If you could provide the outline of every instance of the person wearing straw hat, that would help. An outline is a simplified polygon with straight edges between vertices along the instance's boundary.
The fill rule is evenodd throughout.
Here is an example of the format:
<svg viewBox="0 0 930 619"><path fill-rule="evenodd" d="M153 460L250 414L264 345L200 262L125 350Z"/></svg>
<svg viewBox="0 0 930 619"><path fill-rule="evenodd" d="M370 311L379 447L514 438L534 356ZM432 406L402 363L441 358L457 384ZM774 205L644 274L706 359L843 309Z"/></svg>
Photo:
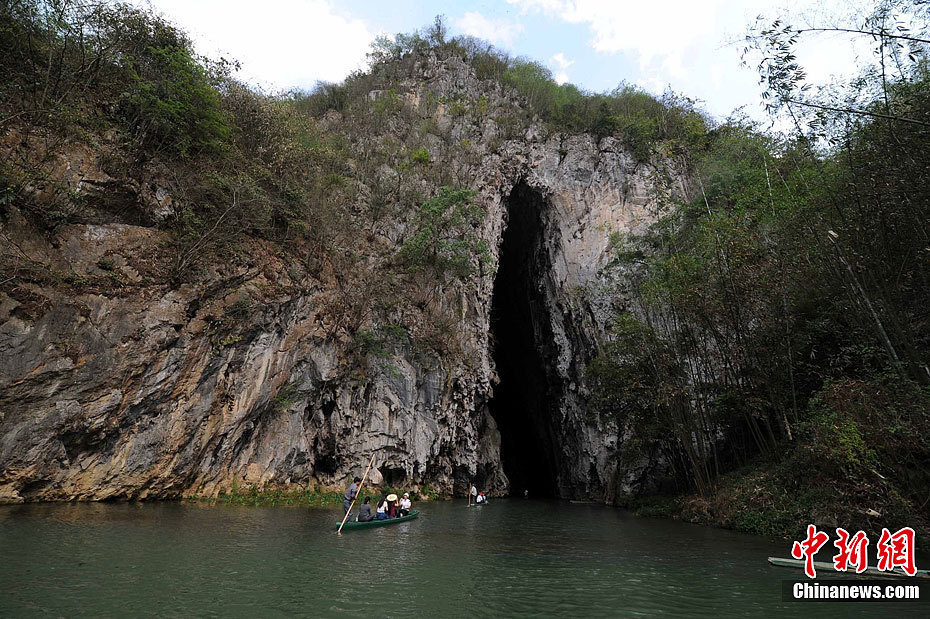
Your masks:
<svg viewBox="0 0 930 619"><path fill-rule="evenodd" d="M395 518L397 515L397 502L398 498L397 495L392 493L387 496L386 499L388 503L388 518Z"/></svg>
<svg viewBox="0 0 930 619"><path fill-rule="evenodd" d="M400 502L400 511L399 513L401 517L407 516L411 508L411 502L409 497L409 493L405 492Z"/></svg>

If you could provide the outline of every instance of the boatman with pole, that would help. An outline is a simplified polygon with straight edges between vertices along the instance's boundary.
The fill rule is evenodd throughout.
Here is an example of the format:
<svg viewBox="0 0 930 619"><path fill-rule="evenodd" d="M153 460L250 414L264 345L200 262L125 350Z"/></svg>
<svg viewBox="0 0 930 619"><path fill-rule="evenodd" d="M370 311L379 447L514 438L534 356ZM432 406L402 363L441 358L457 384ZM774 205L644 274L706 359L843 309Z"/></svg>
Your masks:
<svg viewBox="0 0 930 619"><path fill-rule="evenodd" d="M373 453L362 478L355 477L353 482L347 490L344 496L344 505L346 512L344 517L337 531L337 535L341 536L341 531L349 517L353 506L357 497L367 478L373 464L375 454Z"/></svg>
<svg viewBox="0 0 930 619"><path fill-rule="evenodd" d="M347 514L350 511L359 489L358 485L361 480L357 475L351 485L347 489L344 495L344 507Z"/></svg>

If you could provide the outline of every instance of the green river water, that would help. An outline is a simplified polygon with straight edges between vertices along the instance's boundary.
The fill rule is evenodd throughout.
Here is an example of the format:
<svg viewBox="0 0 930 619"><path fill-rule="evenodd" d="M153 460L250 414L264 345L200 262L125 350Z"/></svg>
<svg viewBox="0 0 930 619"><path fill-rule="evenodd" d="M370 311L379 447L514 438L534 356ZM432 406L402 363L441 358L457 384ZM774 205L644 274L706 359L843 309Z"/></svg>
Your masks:
<svg viewBox="0 0 930 619"><path fill-rule="evenodd" d="M463 501L422 503L420 519L391 526L334 535L339 509L224 507L174 503L29 505L0 507L0 616L403 616L407 617L514 616L675 616L696 617L795 616L828 617L869 616L930 616L927 602L865 603L811 603L781 602L781 580L799 577L801 571L767 566L767 555L788 556L791 544L666 520L636 518L623 511L595 504L509 499L467 509Z"/></svg>

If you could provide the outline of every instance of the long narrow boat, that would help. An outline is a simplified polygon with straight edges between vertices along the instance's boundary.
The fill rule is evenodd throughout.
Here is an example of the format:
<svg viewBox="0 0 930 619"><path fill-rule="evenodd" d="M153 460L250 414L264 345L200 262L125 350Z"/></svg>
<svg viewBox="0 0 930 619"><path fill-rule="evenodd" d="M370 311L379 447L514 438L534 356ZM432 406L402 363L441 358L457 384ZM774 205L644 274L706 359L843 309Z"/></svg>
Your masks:
<svg viewBox="0 0 930 619"><path fill-rule="evenodd" d="M875 567L870 566L862 573L858 575L863 576L867 575L872 576L899 577L911 578L898 567L893 571L883 571ZM768 557L768 561L772 566L804 568L805 561L799 560L786 558ZM815 561L813 564L816 569L834 574L844 573L848 575L856 575L855 567L846 572L836 572L832 563ZM915 578L930 578L930 570L916 570Z"/></svg>
<svg viewBox="0 0 930 619"><path fill-rule="evenodd" d="M391 525L411 520L417 518L420 512L417 510L410 510L407 516L398 517L391 519L385 519L381 520L375 519L367 522L347 521L343 527L342 531ZM342 520L335 522L337 530Z"/></svg>

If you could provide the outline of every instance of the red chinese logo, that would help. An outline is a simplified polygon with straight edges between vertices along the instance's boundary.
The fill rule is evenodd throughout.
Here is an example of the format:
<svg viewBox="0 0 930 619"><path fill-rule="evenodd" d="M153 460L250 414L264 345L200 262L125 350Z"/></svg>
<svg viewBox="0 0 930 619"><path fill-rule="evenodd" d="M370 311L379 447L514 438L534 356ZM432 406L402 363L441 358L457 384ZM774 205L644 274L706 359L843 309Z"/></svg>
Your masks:
<svg viewBox="0 0 930 619"><path fill-rule="evenodd" d="M892 534L884 527L877 545L878 571L891 571L900 567L906 575L913 576L917 573L914 555L915 551L915 531L909 527L905 527ZM834 570L846 572L850 566L855 567L857 573L864 573L868 568L867 549L870 542L865 532L859 531L851 536L844 528L836 528L838 538L833 544L839 551L833 558ZM807 537L802 541L793 543L791 554L797 560L804 559L804 572L810 578L816 578L814 556L829 539L829 534L817 531L815 524L810 524L807 528Z"/></svg>
<svg viewBox="0 0 930 619"><path fill-rule="evenodd" d="M869 539L863 531L859 531L850 539L849 533L844 528L837 528L836 531L839 538L833 543L839 550L838 554L833 557L834 568L838 571L847 571L847 566L852 565L856 567L856 573L860 573L865 572L868 566L867 549L869 543Z"/></svg>
<svg viewBox="0 0 930 619"><path fill-rule="evenodd" d="M914 549L915 531L909 527L905 527L891 535L887 529L883 528L877 547L878 569L886 571L890 571L900 566L907 575L912 576L916 575L916 568L914 556Z"/></svg>
<svg viewBox="0 0 930 619"><path fill-rule="evenodd" d="M811 524L807 526L807 538L801 542L794 542L791 553L794 558L799 560L805 558L805 574L810 578L815 578L816 574L813 558L820 548L828 541L829 537L826 533L817 531L815 525Z"/></svg>

